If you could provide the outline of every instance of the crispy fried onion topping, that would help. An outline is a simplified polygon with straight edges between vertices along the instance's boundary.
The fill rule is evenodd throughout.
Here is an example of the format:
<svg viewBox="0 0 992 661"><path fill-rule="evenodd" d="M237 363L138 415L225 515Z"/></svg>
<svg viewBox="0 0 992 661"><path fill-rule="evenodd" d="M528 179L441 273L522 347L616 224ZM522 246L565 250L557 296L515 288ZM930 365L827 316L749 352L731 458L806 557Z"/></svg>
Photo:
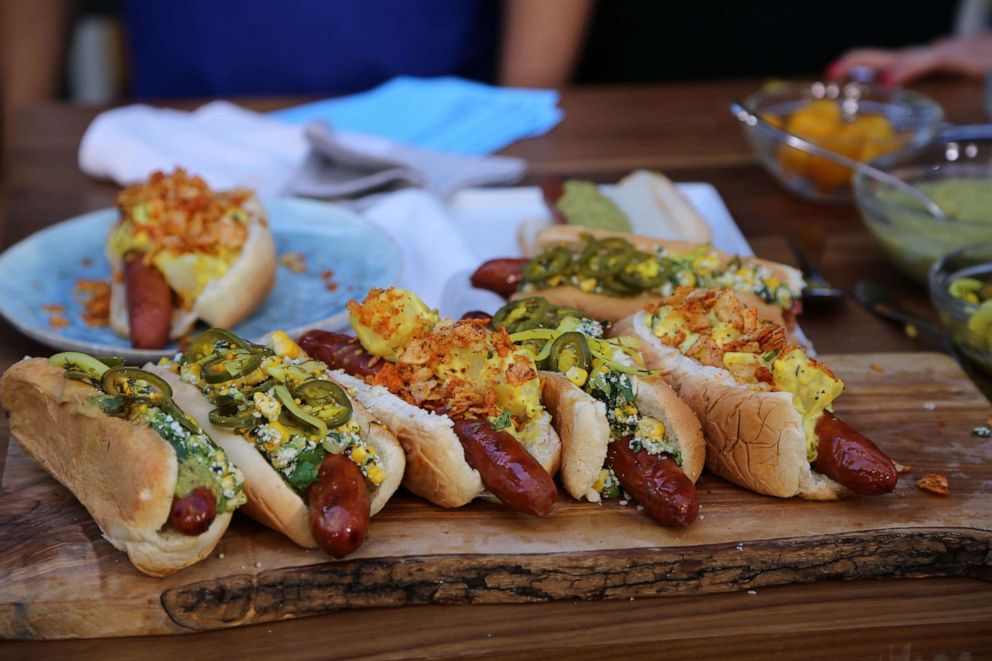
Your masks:
<svg viewBox="0 0 992 661"><path fill-rule="evenodd" d="M505 329L491 331L487 326L489 320L467 319L453 322L443 322L434 329L409 340L396 363L388 363L371 379L371 383L382 386L414 405L456 417L467 414L478 416L492 416L500 414L495 387L504 384L518 386L538 377L533 361L516 350Z"/></svg>
<svg viewBox="0 0 992 661"><path fill-rule="evenodd" d="M121 213L122 222L132 222L135 232L140 231L147 234L152 246L150 253L166 250L185 252L217 253L222 249L240 249L247 239L248 229L245 223L249 214L242 208L253 193L246 189L217 192L212 191L201 177L189 175L183 168L177 168L170 175L157 171L145 182L126 187L117 195L117 205Z"/></svg>

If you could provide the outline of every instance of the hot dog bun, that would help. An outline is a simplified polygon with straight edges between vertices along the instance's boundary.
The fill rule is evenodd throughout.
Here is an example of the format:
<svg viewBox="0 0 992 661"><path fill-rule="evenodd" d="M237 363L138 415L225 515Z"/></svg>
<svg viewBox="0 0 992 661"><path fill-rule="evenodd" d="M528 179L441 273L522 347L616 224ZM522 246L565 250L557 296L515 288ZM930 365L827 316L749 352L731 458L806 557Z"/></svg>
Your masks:
<svg viewBox="0 0 992 661"><path fill-rule="evenodd" d="M441 507L454 508L467 504L485 491L480 474L467 463L461 443L455 434L452 420L408 403L380 386L373 386L340 370L335 370L329 374L358 401L395 433L406 454L407 461L403 484L407 489ZM549 474L554 475L561 461L561 443L551 424L551 416L545 412L532 424L537 425L533 443L524 446Z"/></svg>
<svg viewBox="0 0 992 661"><path fill-rule="evenodd" d="M782 497L798 496L809 500L833 500L849 492L844 486L811 469L806 453L806 441L801 417L792 402L791 393L770 391L763 385L738 383L726 369L703 365L658 341L646 324L646 313L641 311L617 323L609 332L613 336L630 335L640 339L642 356L649 367L661 371L665 379L700 418L706 443L706 469L739 485L764 494Z"/></svg>
<svg viewBox="0 0 992 661"><path fill-rule="evenodd" d="M214 327L231 327L248 317L263 303L274 283L277 266L275 244L261 205L254 196L249 196L240 207L248 214L246 239L236 260L221 277L210 280L188 310L180 306L174 307L170 335L171 340L189 334L198 319ZM130 336L126 291L122 276L124 263L121 255L114 254L108 246L107 257L112 269L110 312L110 325L115 332L124 337Z"/></svg>
<svg viewBox="0 0 992 661"><path fill-rule="evenodd" d="M562 444L561 481L567 492L574 498L598 502L601 496L593 487L605 462L610 433L604 404L581 389L556 372L541 371L542 401L552 417L553 425L559 436Z"/></svg>
<svg viewBox="0 0 992 661"><path fill-rule="evenodd" d="M195 536L185 535L165 526L170 513L178 472L178 462L173 447L147 425L106 415L87 401L98 391L87 383L66 378L65 371L42 358L28 358L14 365L3 375L0 396L9 416L11 432L27 455L72 492L95 520L107 541L127 554L132 563L143 573L153 576L167 576L210 555L231 521L231 513L218 513L207 531ZM180 383L183 391L192 387Z"/></svg>
<svg viewBox="0 0 992 661"><path fill-rule="evenodd" d="M703 243L712 242L712 231L708 223L699 213L685 195L665 175L645 170L636 170L618 182L607 195L630 221L633 233L662 239ZM551 218L524 220L518 225L516 235L522 254L526 256L533 256L540 252L535 246L539 232L555 223Z"/></svg>
<svg viewBox="0 0 992 661"><path fill-rule="evenodd" d="M690 202L668 178L658 173L642 170L637 170L623 178L613 189L611 197L629 219L634 233L661 238L708 244L712 239L712 232L709 225Z"/></svg>
<svg viewBox="0 0 992 661"><path fill-rule="evenodd" d="M559 286L528 292L517 292L511 296L511 300L541 295L554 304L576 308L597 319L616 322L665 297L659 294L644 293L633 296L613 296L588 292L572 286ZM613 237L623 238L640 250L651 253L661 247L676 254L689 252L699 247L697 243L659 239L632 234L572 226L554 225L542 229L537 235L533 243L533 251L526 256L533 256L551 247L562 245L577 251L586 243L582 235L590 235L597 239ZM805 284L800 271L790 266L756 258L748 258L770 269L773 275L794 292L801 292ZM750 293L739 293L741 299L746 305L759 309L759 318L788 326L793 324L793 318L785 319L781 307L762 301L757 295ZM735 258L732 255L715 250L723 265Z"/></svg>
<svg viewBox="0 0 992 661"><path fill-rule="evenodd" d="M541 372L543 401L551 414L563 445L561 474L563 486L575 498L598 502L601 496L593 487L605 462L610 436L610 430L603 404L559 374L551 372ZM697 480L703 468L705 457L705 445L699 421L684 401L660 378L634 378L635 402L640 413L663 422L679 446L682 456L682 470L693 483Z"/></svg>
<svg viewBox="0 0 992 661"><path fill-rule="evenodd" d="M295 492L257 449L253 444L229 430L212 424L209 419L209 413L214 407L199 389L182 382L179 376L170 370L148 364L145 369L159 375L173 387L175 401L198 422L241 470L245 478L244 489L248 499L242 510L260 523L284 534L297 544L306 548L315 548L317 544L312 534L307 503ZM352 402L352 416L358 422L363 437L378 452L386 478L378 487L370 487L371 505L369 514L373 516L379 512L399 486L404 472L405 460L402 449L393 434L374 421L367 410L356 402Z"/></svg>

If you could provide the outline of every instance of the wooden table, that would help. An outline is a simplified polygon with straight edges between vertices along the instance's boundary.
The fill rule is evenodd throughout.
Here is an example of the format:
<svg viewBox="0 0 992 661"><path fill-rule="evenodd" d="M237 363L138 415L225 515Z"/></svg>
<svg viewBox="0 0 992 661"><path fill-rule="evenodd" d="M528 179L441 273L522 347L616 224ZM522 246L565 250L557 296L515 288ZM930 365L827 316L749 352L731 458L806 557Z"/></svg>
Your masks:
<svg viewBox="0 0 992 661"><path fill-rule="evenodd" d="M830 582L762 589L756 594L739 593L646 599L633 602L566 602L505 606L430 606L346 612L228 631L157 638L0 644L0 657L97 655L109 658L153 650L163 656L220 653L291 656L295 658L431 656L454 655L548 657L656 656L697 658L842 657L928 658L940 653L949 658L992 655L992 585L971 579L903 579L878 581ZM531 182L553 173L611 181L637 167L655 168L678 181L706 181L714 184L760 256L791 262L783 237L792 233L814 249L828 279L846 289L867 276L889 285L910 308L933 317L925 293L893 271L852 207L814 205L789 195L759 168L726 109L729 99L742 97L758 85L753 80L719 83L576 89L563 93L564 123L547 136L519 143L505 152L529 160ZM3 161L2 242L5 246L55 221L112 204L115 186L86 179L76 167L76 152L83 130L99 109L50 104L25 110L16 120L7 157ZM911 351L928 348L848 301L838 310L803 315L802 326L821 352ZM949 120L958 124L986 122L980 84L934 82L919 88L943 104ZM47 351L0 322L0 370L24 354ZM285 105L285 101L252 102L260 110ZM0 432L0 458L6 453L6 421Z"/></svg>

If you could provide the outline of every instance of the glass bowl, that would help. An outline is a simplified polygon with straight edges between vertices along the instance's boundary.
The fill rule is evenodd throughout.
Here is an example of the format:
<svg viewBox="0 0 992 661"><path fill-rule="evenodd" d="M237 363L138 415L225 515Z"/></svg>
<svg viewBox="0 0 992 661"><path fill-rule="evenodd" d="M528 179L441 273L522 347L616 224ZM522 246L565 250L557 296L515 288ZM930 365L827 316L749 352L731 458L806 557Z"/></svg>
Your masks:
<svg viewBox="0 0 992 661"><path fill-rule="evenodd" d="M934 263L929 274L930 296L953 343L963 354L986 370L992 372L992 241L953 251Z"/></svg>
<svg viewBox="0 0 992 661"><path fill-rule="evenodd" d="M934 139L942 124L944 116L941 107L926 96L909 90L857 83L771 83L747 98L746 104L769 122L827 148L859 161L867 161L883 154L922 146ZM789 146L755 126L742 124L745 135L763 166L789 190L806 199L821 202L851 202L851 170L825 159L808 154Z"/></svg>
<svg viewBox="0 0 992 661"><path fill-rule="evenodd" d="M992 206L983 209L972 217L962 217L961 198L947 192L935 193L938 203L947 212L960 216L957 220L947 221L935 218L919 205L888 185L869 178L859 173L854 176L855 199L864 222L894 263L901 271L921 284L926 284L929 267L942 256L959 247L992 240ZM947 180L972 181L992 196L992 126L947 127L933 144L909 154L893 154L874 160L871 164L912 184L928 186Z"/></svg>

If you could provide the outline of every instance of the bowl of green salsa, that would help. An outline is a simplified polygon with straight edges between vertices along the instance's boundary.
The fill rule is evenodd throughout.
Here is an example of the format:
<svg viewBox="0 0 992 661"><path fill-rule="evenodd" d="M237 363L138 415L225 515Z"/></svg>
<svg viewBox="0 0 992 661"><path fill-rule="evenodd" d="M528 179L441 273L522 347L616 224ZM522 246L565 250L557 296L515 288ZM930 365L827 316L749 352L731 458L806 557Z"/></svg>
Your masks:
<svg viewBox="0 0 992 661"><path fill-rule="evenodd" d="M954 344L971 360L992 372L992 242L986 242L953 251L935 262L929 273L930 296Z"/></svg>
<svg viewBox="0 0 992 661"><path fill-rule="evenodd" d="M926 284L930 267L944 255L958 248L992 240L992 126L963 126L946 128L938 140L930 145L914 152L881 157L870 164L917 186L935 200L948 216L946 220L934 217L912 198L903 192L858 173L854 179L855 198L865 224L897 267L904 273L921 284Z"/></svg>

